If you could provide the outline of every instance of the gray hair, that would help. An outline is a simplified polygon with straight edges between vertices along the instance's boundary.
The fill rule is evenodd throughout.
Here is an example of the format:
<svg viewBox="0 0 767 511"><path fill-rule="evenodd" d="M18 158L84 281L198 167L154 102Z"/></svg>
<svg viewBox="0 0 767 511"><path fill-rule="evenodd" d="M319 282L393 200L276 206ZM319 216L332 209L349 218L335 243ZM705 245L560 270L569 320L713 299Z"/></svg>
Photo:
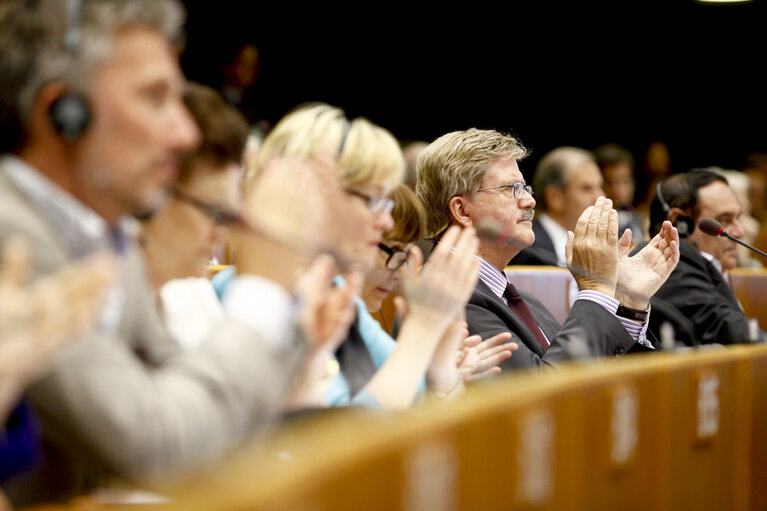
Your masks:
<svg viewBox="0 0 767 511"><path fill-rule="evenodd" d="M171 43L180 45L185 12L178 0L83 0L71 3L63 0L4 0L0 6L0 105L0 153L16 149L23 141L28 119L36 98L45 85L52 82L61 82L69 89L87 93L90 72L110 56L112 37L117 30L132 26L148 27L158 32ZM68 8L81 4L79 13Z"/></svg>

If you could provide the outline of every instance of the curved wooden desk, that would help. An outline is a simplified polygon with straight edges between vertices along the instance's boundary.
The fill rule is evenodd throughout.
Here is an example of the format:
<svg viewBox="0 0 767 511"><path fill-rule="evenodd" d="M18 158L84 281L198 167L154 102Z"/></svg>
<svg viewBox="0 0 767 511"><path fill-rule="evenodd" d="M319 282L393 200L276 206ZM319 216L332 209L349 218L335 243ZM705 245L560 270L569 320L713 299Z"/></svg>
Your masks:
<svg viewBox="0 0 767 511"><path fill-rule="evenodd" d="M767 443L759 440L767 425L767 346L742 346L685 353L670 353L624 359L610 363L576 364L550 374L518 374L477 385L457 401L428 401L420 408L396 415L347 410L295 424L279 432L268 443L247 447L216 469L170 491L175 503L163 509L208 510L262 509L267 510L394 509L420 510L497 509L596 510L724 510L767 509Z"/></svg>

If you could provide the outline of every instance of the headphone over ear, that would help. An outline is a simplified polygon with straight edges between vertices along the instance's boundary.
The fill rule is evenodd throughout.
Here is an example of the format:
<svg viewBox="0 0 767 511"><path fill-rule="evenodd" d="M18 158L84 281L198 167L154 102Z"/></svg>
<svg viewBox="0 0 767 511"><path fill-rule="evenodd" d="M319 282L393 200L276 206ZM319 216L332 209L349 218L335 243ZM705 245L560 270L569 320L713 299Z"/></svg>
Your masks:
<svg viewBox="0 0 767 511"><path fill-rule="evenodd" d="M54 127L66 141L71 142L77 139L87 128L90 123L91 115L89 104L84 96L71 92L65 92L61 97L51 104L49 111L49 118Z"/></svg>
<svg viewBox="0 0 767 511"><path fill-rule="evenodd" d="M91 110L88 102L84 95L72 92L65 92L62 96L52 103L49 109L49 118L52 124L65 140L71 142L77 139L89 126L91 118ZM67 25L64 32L63 45L72 56L78 57L80 42L81 0L67 0Z"/></svg>
<svg viewBox="0 0 767 511"><path fill-rule="evenodd" d="M695 222L691 217L684 215L679 215L673 224L677 229L680 238L685 238L691 235L695 229ZM656 194L661 205L667 217L672 207L667 203L662 194L661 189L662 182L658 182L656 188Z"/></svg>

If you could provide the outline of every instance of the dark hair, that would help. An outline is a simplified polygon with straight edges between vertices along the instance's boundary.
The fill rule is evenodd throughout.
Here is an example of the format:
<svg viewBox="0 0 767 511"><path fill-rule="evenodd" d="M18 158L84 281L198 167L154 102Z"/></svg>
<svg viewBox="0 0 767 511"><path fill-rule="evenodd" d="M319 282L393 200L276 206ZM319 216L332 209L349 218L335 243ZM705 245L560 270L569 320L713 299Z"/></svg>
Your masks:
<svg viewBox="0 0 767 511"><path fill-rule="evenodd" d="M247 141L249 126L243 114L236 108L227 103L223 97L215 90L207 86L189 82L186 87L183 100L199 127L202 135L202 141L198 150L182 159L179 181L184 181L188 176L195 162L202 160L212 163L218 166L241 161Z"/></svg>
<svg viewBox="0 0 767 511"><path fill-rule="evenodd" d="M635 168L635 161L630 151L623 147L613 143L607 143L596 148L593 153L597 164L602 172L608 167L616 166L623 163L627 164L633 173Z"/></svg>
<svg viewBox="0 0 767 511"><path fill-rule="evenodd" d="M670 209L676 207L686 211L696 222L699 212L697 207L698 195L698 190L714 182L718 181L728 185L726 178L711 170L703 168L672 176L660 185L661 195ZM663 221L667 219L667 213L656 193L650 206L650 235L659 232Z"/></svg>

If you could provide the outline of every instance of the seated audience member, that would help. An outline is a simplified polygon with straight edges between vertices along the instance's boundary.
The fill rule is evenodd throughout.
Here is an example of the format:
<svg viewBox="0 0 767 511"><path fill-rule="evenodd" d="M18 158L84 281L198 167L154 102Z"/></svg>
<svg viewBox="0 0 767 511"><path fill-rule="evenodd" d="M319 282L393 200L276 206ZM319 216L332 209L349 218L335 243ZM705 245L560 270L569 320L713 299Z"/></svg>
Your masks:
<svg viewBox="0 0 767 511"><path fill-rule="evenodd" d="M713 168L709 169L720 174L727 180L730 187L742 209L742 213L739 219L744 232L743 241L753 246L755 243L760 230L760 224L752 215L752 206L749 197L749 193L750 179L746 173L738 170L729 170L711 167ZM764 266L762 257L754 253L746 247L741 245L736 245L737 257L737 267L760 268Z"/></svg>
<svg viewBox="0 0 767 511"><path fill-rule="evenodd" d="M105 289L113 277L115 269L112 261L106 255L98 255L70 265L57 272L39 280L32 286L25 286L28 257L26 244L17 239L9 239L3 248L3 256L0 262L0 431L2 435L0 442L0 485L5 483L38 461L40 456L39 435L35 414L26 402L19 400L24 387L45 372L54 354L77 334L91 326L95 320L97 307Z"/></svg>
<svg viewBox="0 0 767 511"><path fill-rule="evenodd" d="M582 214L575 227L575 233L568 233L566 251L568 264L581 290L564 324L560 324L533 295L518 291L507 279L504 270L506 263L524 247L531 245L535 238L531 223L535 202L516 163L528 152L516 139L492 130L471 130L448 133L434 141L419 157L417 192L427 211L427 236L439 239L451 224L466 227L494 223L500 231L481 238L478 252L480 259L479 281L466 308L466 317L470 333L484 337L510 331L519 348L512 357L501 364L503 370L545 366L583 354L589 356L615 356L631 351L647 351L653 349L645 336L649 309L648 300L666 279L678 260L678 237L670 222L665 223L660 233L636 256L629 258L630 230L618 239L616 214L609 199L600 198Z"/></svg>
<svg viewBox="0 0 767 511"><path fill-rule="evenodd" d="M137 247L129 234L126 216L145 214L163 206L178 169L178 158L198 145L199 133L181 99L185 83L177 62L177 40L183 21L183 7L176 0L83 0L81 12L68 12L66 2L7 0L0 5L0 239L21 233L30 245L30 277L35 280L93 252L110 248L120 255L119 274L99 315L98 328L87 331L55 357L48 372L28 388L27 396L42 420L44 458L34 470L3 487L15 506L71 497L119 478L154 480L175 476L219 458L275 417L295 370L313 339L296 334L293 289L295 262L313 254L322 242L336 240L336 223L326 223L341 193L334 174L284 161L268 168L246 205L247 223L259 228L237 228L241 276L234 281L214 334L193 351L181 351L164 331Z"/></svg>
<svg viewBox="0 0 767 511"><path fill-rule="evenodd" d="M401 389L398 380L411 371L412 362L396 351L420 354L405 343L421 342L414 336L400 336L396 342L371 315L380 310L382 302L397 286L414 282L420 256L413 242L422 238L425 222L425 211L408 186L401 184L389 196L395 203L392 213L395 228L385 233L372 269L366 274L361 295L357 300L357 332L362 339L375 367L376 373L368 383L356 396L352 396L343 372L338 372L326 389L310 379L297 393L296 406L343 406L353 403L365 404L371 401L368 386L375 392L376 380L405 396L397 402L413 401L418 389L411 385ZM509 357L516 346L503 343L511 336L503 333L482 343L478 336L466 337L465 327L455 323L440 340L426 370L426 387L439 395L458 394L464 381L500 372L497 364ZM312 362L313 372L322 375L327 364L337 368L337 361L326 352ZM397 304L404 315L407 305L401 297L396 297ZM417 366L418 374L422 376L422 363ZM312 391L321 391L321 396L312 396ZM420 391L425 387L422 377Z"/></svg>
<svg viewBox="0 0 767 511"><path fill-rule="evenodd" d="M193 153L182 157L178 179L168 204L143 222L139 241L146 259L150 278L160 301L162 317L170 334L185 347L195 347L209 336L212 325L223 317L224 311L208 279L204 278L207 262L224 240L232 221L239 213L241 206L242 159L248 135L248 126L244 116L215 90L198 84L188 83L184 95L184 102L200 129L202 140L200 147Z"/></svg>
<svg viewBox="0 0 767 511"><path fill-rule="evenodd" d="M338 177L357 211L351 208L345 217L337 220L347 224L346 237L336 248L336 254L364 273L372 270L384 233L394 227L391 211L394 202L386 197L402 179L404 168L403 155L391 133L363 119L347 120L342 111L328 105L316 104L298 108L284 117L264 140L253 168L249 169L247 188L259 183L262 164L277 156L298 156L313 159L329 153L338 159ZM401 329L398 347L387 360L386 371L377 371L372 355L361 334L361 322L372 319L367 312L359 314L348 338L336 349L337 344L327 343L318 348L313 357L308 372L313 373L316 367L322 373L335 352L351 396L359 396L358 403L388 409L410 406L441 338L451 331L451 362L459 349L455 339L461 332L459 317L476 279L473 255L476 248L476 237L472 228L461 233L456 229L449 238L456 243L454 253L448 254L448 245L440 251L439 262L429 266L412 282L407 293L409 314ZM435 385L438 391L452 390L460 383L453 373ZM420 253L412 266L416 268L420 265ZM218 281L225 280L227 274L222 274Z"/></svg>
<svg viewBox="0 0 767 511"><path fill-rule="evenodd" d="M699 224L702 218L713 218L733 237L743 237L743 230L740 220L742 209L724 177L707 169L698 169L674 176L657 186L656 196L651 205L651 232L657 231L663 223L670 221L676 225L681 237L679 264L653 298L654 311L663 313L653 317L650 328L659 335L661 324L668 320L675 328L676 339L687 344L730 343L748 342L751 338L748 321L726 281L725 273L736 266L736 243L724 237L713 237L701 231Z"/></svg>
<svg viewBox="0 0 767 511"><path fill-rule="evenodd" d="M563 267L567 265L565 249L568 231L574 231L580 215L602 194L602 176L590 152L583 149L565 146L557 148L544 155L538 164L533 175L533 188L539 208L538 216L532 220L532 227L535 235L534 250L524 249L511 260L509 264L520 265L557 265ZM494 189L487 192L494 193Z"/></svg>
<svg viewBox="0 0 767 511"><path fill-rule="evenodd" d="M632 240L636 243L640 242L646 238L646 226L648 219L633 208L636 181L635 176L635 164L634 159L630 151L616 144L605 144L595 148L594 155L597 164L601 170L604 182L603 184L606 197L612 200L619 214L619 233L628 228L632 230Z"/></svg>

